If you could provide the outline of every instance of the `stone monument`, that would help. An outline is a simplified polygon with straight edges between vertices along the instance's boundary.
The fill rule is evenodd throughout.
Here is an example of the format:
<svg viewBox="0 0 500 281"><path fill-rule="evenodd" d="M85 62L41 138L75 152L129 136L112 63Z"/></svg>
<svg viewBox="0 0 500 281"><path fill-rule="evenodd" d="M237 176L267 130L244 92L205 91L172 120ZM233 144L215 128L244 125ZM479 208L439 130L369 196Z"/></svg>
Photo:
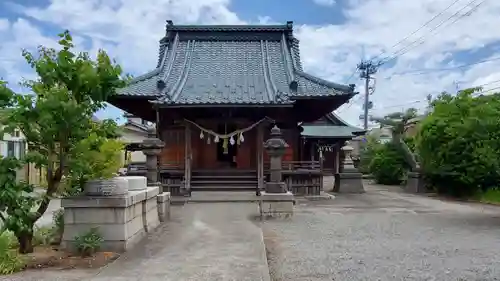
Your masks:
<svg viewBox="0 0 500 281"><path fill-rule="evenodd" d="M147 186L161 186L161 183L159 183L158 156L160 155L161 151L164 146L164 142L157 138L156 131L155 127L151 126L148 129L148 138L143 140L141 144L142 151L146 155L147 181Z"/></svg>
<svg viewBox="0 0 500 281"><path fill-rule="evenodd" d="M285 184L282 179L282 158L288 145L283 138L281 131L276 125L271 130L270 138L263 144L270 158L270 180L265 183L265 190L261 194L259 202L260 218L287 217L293 215L294 197L292 193L288 191Z"/></svg>
<svg viewBox="0 0 500 281"><path fill-rule="evenodd" d="M353 161L351 157L351 154L354 149L350 145L350 144L347 140L344 145L341 149L344 153L343 167L342 171L338 174L338 193L364 193L365 191L363 185L362 178L362 174L354 166Z"/></svg>

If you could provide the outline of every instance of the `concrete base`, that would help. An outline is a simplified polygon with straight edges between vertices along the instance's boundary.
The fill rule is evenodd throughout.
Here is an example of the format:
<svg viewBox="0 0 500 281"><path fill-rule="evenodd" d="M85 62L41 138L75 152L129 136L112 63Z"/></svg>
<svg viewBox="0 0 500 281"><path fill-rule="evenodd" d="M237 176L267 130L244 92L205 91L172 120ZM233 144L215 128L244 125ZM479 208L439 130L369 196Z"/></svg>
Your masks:
<svg viewBox="0 0 500 281"><path fill-rule="evenodd" d="M424 181L420 173L418 172L409 172L407 181L405 187L404 186L405 191L412 193L423 193L426 191Z"/></svg>
<svg viewBox="0 0 500 281"><path fill-rule="evenodd" d="M165 192L157 195L158 211L159 220L160 222L164 222L170 219L170 207L171 197L170 192Z"/></svg>
<svg viewBox="0 0 500 281"><path fill-rule="evenodd" d="M365 192L362 180L362 174L358 172L347 173L343 172L345 173L339 173L338 176L338 188L337 192L340 193L363 193Z"/></svg>
<svg viewBox="0 0 500 281"><path fill-rule="evenodd" d="M156 228L160 223L159 218L158 201L159 187L148 187L143 190L131 191L127 194L122 196L108 196L104 197L80 196L62 199L61 204L64 209L64 217L65 227L62 242L62 246L72 252L76 252L75 237L84 234L94 227L97 227L100 234L104 240L100 247L100 251L122 252L129 249L138 242L149 232Z"/></svg>
<svg viewBox="0 0 500 281"><path fill-rule="evenodd" d="M281 193L268 193L264 191L261 194L259 202L259 210L261 218L284 218L289 217L293 215L294 200L294 196L291 192Z"/></svg>

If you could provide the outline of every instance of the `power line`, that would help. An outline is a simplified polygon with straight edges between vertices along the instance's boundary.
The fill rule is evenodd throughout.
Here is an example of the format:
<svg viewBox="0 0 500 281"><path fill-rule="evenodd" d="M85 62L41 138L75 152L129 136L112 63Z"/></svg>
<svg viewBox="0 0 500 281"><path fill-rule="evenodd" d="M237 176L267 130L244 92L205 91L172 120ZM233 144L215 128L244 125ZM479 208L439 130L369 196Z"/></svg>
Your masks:
<svg viewBox="0 0 500 281"><path fill-rule="evenodd" d="M493 61L500 60L500 56L495 58L487 59L471 63L461 65L452 67L440 68L434 68L415 70L403 72L395 73L389 76L383 78L387 79L393 76L410 75L420 75L429 73L433 72L437 72L453 70L464 68L484 63Z"/></svg>
<svg viewBox="0 0 500 281"><path fill-rule="evenodd" d="M392 57L387 56L379 61L384 64L389 62L407 53L411 50L419 46L425 42L425 39L416 45L412 46L412 45L425 38L426 33L415 40L405 47L394 53ZM449 17L430 30L431 33L426 34L432 36L436 35L439 31L437 29L450 20L455 17L463 10L467 8L472 4L479 0L472 0L459 10ZM468 16L482 4L487 0L482 0L481 2L467 12L457 17L454 21L446 26L451 26L459 20L466 16Z"/></svg>
<svg viewBox="0 0 500 281"><path fill-rule="evenodd" d="M430 19L417 29L395 44L388 49L392 49L399 45L424 28L427 26L438 17L440 16L458 2L461 0L455 0L448 6L443 10ZM386 53L386 51L383 51L378 55L371 59L374 60L382 55Z"/></svg>
<svg viewBox="0 0 500 281"><path fill-rule="evenodd" d="M412 104L417 104L419 103L428 101L427 99L423 100L416 100L409 102L393 105L385 106L379 109L393 108L396 107L404 106ZM494 90L500 89L500 86L497 86L486 90L482 90L481 92L474 93L474 95L477 95L493 91ZM500 82L500 78L499 80L492 81L490 82L475 86L469 88L485 87L483 86L485 86Z"/></svg>

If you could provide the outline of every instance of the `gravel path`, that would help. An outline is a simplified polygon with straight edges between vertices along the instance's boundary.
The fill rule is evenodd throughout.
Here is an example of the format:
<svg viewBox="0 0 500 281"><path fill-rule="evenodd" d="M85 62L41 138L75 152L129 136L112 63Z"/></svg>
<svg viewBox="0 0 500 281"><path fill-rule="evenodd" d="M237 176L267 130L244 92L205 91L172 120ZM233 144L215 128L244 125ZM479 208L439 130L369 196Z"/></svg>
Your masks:
<svg viewBox="0 0 500 281"><path fill-rule="evenodd" d="M443 280L500 280L500 208L478 205L473 205L444 202L424 197L397 192L381 186L365 185L368 193L360 195L339 195L335 200L309 203L297 206L295 216L288 221L268 221L262 225L268 253L272 280L300 281L333 280Z"/></svg>

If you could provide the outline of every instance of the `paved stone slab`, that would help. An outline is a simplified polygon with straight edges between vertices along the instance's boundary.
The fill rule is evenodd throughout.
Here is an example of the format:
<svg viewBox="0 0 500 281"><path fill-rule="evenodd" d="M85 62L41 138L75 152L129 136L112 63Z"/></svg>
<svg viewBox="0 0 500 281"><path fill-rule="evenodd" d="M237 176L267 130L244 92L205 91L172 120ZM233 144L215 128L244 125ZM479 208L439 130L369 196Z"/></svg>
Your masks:
<svg viewBox="0 0 500 281"><path fill-rule="evenodd" d="M96 281L103 281L168 280L177 281L184 280L259 281L270 281L261 229L251 219L258 215L256 203L214 203L208 204L202 203L171 207L172 215L170 221L162 225L149 237L96 276L87 280Z"/></svg>
<svg viewBox="0 0 500 281"><path fill-rule="evenodd" d="M295 215L288 221L265 221L262 226L268 251L272 280L300 281L363 280L432 280L441 281L472 280L500 280L500 236L498 235L500 223L500 208L495 208L448 202L393 191L389 188L366 186L367 193L356 195L337 195L334 200L304 203L296 206Z"/></svg>

